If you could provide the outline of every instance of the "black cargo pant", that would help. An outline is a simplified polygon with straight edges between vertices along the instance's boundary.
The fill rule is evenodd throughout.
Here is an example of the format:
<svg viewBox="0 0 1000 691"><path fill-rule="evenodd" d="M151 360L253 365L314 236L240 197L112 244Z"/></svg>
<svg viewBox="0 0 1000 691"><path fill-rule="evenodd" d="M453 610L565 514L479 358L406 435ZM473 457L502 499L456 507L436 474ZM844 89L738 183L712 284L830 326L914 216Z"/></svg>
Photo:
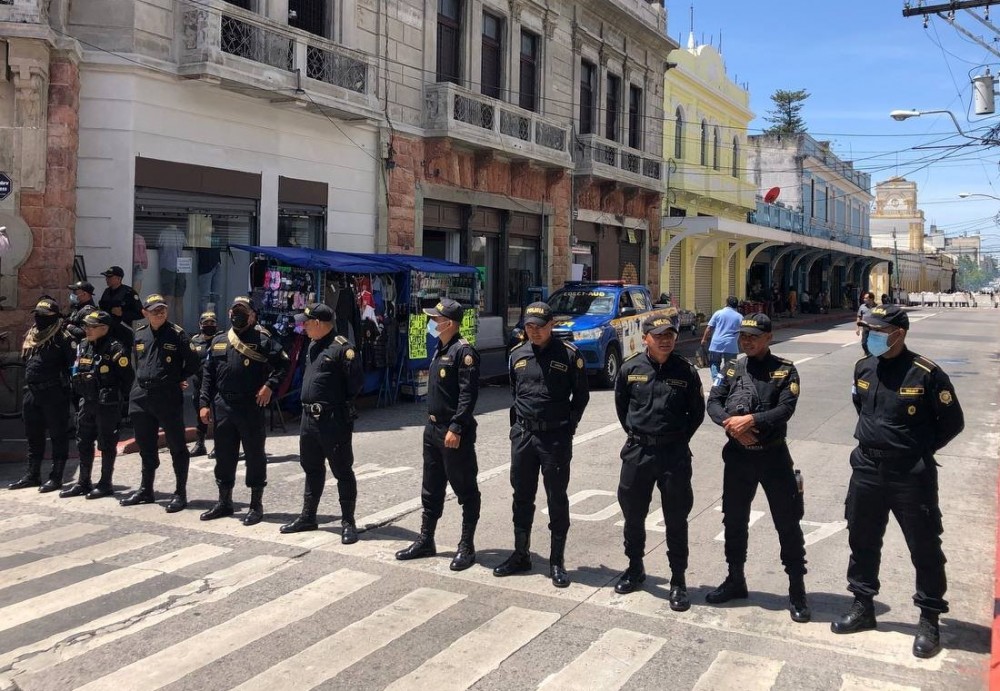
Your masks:
<svg viewBox="0 0 1000 691"><path fill-rule="evenodd" d="M111 489L118 442L121 417L121 403L117 400L110 404L101 404L98 400L81 398L79 411L77 417L77 446L80 459L79 482L84 485L90 484L95 452L95 443L101 454L101 473L98 485L104 488Z"/></svg>
<svg viewBox="0 0 1000 691"><path fill-rule="evenodd" d="M192 399L193 407L195 412L196 428L199 438L203 440L207 434L208 426L206 423L202 422L200 414L200 394L201 382L198 378L193 381L193 394Z"/></svg>
<svg viewBox="0 0 1000 691"><path fill-rule="evenodd" d="M511 429L511 460L510 480L513 490L513 500L512 507L514 528L530 532L533 522L539 473L541 473L545 491L550 520L548 526L553 535L566 537L570 525L569 508L567 493L570 476L573 432L568 426L550 431L528 431L522 422L516 422Z"/></svg>
<svg viewBox="0 0 1000 691"><path fill-rule="evenodd" d="M879 573L883 540L890 512L894 515L905 538L916 573L916 590L912 600L919 607L930 612L945 613L950 610L944 597L947 587L945 568L946 559L942 549L942 516L938 502L937 468L932 460L918 472L894 472L881 468L875 472L855 468L850 481L845 506L851 552L848 568L849 591L862 598L869 599L877 595L880 589ZM852 455L861 453L856 448Z"/></svg>
<svg viewBox="0 0 1000 691"><path fill-rule="evenodd" d="M220 488L232 489L235 485L241 442L245 453L246 471L246 485L251 488L262 488L266 486L266 427L264 409L256 404L256 393L235 395L216 395L214 402L215 480Z"/></svg>
<svg viewBox="0 0 1000 691"><path fill-rule="evenodd" d="M325 408L317 417L304 410L301 420L299 444L300 464L305 474L305 494L319 500L324 491L327 462L337 483L339 500L342 506L355 506L357 495L357 483L353 468L354 461L352 444L353 424L344 413Z"/></svg>
<svg viewBox="0 0 1000 691"><path fill-rule="evenodd" d="M792 458L785 442L760 450L747 450L731 439L722 450L724 463L723 498L725 553L727 563L733 566L742 566L746 561L751 506L759 484L764 490L779 540L781 561L788 575L803 575L807 572L803 532L799 523L803 516L803 502L796 483Z"/></svg>
<svg viewBox="0 0 1000 691"><path fill-rule="evenodd" d="M175 477L177 493L185 493L189 470L190 458L186 444L183 411L184 404L183 393L179 383L147 389L133 388L128 409L141 459L144 480L149 479L151 490L152 480L159 465L158 434L162 427L171 458Z"/></svg>
<svg viewBox="0 0 1000 691"><path fill-rule="evenodd" d="M29 474L38 475L45 455L46 441L46 432L51 439L53 468L48 478L58 482L62 481L62 474L68 457L71 398L69 389L59 385L38 388L28 385L24 393L22 413L28 449Z"/></svg>
<svg viewBox="0 0 1000 691"><path fill-rule="evenodd" d="M463 523L476 524L480 516L481 496L477 481L478 468L475 448L476 436L476 426L472 425L462 433L459 448L451 449L444 446L445 435L448 430L447 424L430 422L426 424L423 439L423 457L422 502L424 515L436 521L442 516L447 486L450 483L463 510Z"/></svg>
<svg viewBox="0 0 1000 691"><path fill-rule="evenodd" d="M693 505L692 472L688 445L683 442L657 446L640 444L630 439L621 450L622 465L617 495L625 519L624 536L625 555L630 559L642 559L645 553L646 535L646 522L654 486L659 488L665 525L668 563L673 573L682 574L687 570L689 553L688 536L688 516Z"/></svg>

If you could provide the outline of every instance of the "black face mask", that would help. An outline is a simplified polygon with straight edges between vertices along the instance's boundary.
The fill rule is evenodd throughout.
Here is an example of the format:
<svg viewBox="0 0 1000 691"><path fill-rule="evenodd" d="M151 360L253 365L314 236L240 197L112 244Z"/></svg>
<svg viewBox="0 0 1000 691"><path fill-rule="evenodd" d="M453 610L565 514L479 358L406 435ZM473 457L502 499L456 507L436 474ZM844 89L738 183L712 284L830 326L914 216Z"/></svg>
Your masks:
<svg viewBox="0 0 1000 691"><path fill-rule="evenodd" d="M34 317L34 322L36 327L41 330L48 328L55 324L58 318L57 315L48 316L35 314Z"/></svg>
<svg viewBox="0 0 1000 691"><path fill-rule="evenodd" d="M240 331L246 328L249 324L250 315L242 310L231 312L230 319L231 323L234 329Z"/></svg>
<svg viewBox="0 0 1000 691"><path fill-rule="evenodd" d="M214 336L217 332L217 325L204 325L200 328L202 333L207 336Z"/></svg>

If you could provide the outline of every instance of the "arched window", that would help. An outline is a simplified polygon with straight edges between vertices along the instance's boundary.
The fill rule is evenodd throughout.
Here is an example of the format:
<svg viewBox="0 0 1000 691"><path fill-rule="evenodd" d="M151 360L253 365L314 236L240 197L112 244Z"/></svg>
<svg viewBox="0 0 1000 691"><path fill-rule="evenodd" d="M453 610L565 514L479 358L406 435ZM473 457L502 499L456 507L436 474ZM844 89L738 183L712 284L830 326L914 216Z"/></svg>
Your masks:
<svg viewBox="0 0 1000 691"><path fill-rule="evenodd" d="M718 170L720 169L720 136L719 127L714 127L713 150L713 169Z"/></svg>
<svg viewBox="0 0 1000 691"><path fill-rule="evenodd" d="M675 127L674 158L678 160L683 160L683 148L684 126L683 112L679 106L675 113Z"/></svg>
<svg viewBox="0 0 1000 691"><path fill-rule="evenodd" d="M740 146L738 137L734 137L732 149L732 169L731 173L733 178L740 179Z"/></svg>
<svg viewBox="0 0 1000 691"><path fill-rule="evenodd" d="M708 125L706 120L702 120L701 125L701 137L700 160L701 165L707 166L708 162Z"/></svg>

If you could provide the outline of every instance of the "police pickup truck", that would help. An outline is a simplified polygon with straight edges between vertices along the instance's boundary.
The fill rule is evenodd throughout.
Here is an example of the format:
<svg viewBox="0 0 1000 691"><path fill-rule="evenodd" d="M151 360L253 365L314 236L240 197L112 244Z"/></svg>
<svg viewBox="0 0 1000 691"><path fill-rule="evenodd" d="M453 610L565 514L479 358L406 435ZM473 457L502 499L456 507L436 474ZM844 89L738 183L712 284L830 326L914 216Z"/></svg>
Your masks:
<svg viewBox="0 0 1000 691"><path fill-rule="evenodd" d="M554 317L554 336L572 342L582 354L588 373L596 375L601 385L609 387L613 386L622 360L643 349L641 324L651 314L676 317L678 310L669 306L654 305L650 292L645 286L609 281L592 282L568 282L548 298Z"/></svg>

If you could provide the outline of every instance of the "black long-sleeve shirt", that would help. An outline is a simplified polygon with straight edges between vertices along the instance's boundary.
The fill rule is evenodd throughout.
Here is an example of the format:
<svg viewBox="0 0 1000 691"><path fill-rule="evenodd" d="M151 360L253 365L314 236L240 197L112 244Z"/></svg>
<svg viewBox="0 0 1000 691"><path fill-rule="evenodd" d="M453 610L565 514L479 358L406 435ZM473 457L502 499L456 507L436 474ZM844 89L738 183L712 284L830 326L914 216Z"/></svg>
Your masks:
<svg viewBox="0 0 1000 691"><path fill-rule="evenodd" d="M108 403L127 399L135 377L128 348L109 334L93 342L87 341L82 346L77 361L77 373L73 384L78 392L84 399Z"/></svg>
<svg viewBox="0 0 1000 691"><path fill-rule="evenodd" d="M58 385L69 385L70 371L76 357L76 347L71 334L65 328L61 327L44 343L31 349L26 354L25 361L25 383L30 387L52 387Z"/></svg>
<svg viewBox="0 0 1000 691"><path fill-rule="evenodd" d="M428 396L428 413L439 423L447 424L449 430L460 436L465 429L475 426L474 411L478 396L480 356L474 347L465 340L456 335L447 345L440 342L429 367Z"/></svg>
<svg viewBox="0 0 1000 691"><path fill-rule="evenodd" d="M118 322L130 327L137 321L142 319L142 308L138 295L130 286L122 284L117 288L113 289L109 287L105 289L99 301L100 309L108 312ZM117 307L121 308L122 312L121 316L114 315L111 310Z"/></svg>
<svg viewBox="0 0 1000 691"><path fill-rule="evenodd" d="M511 424L516 418L553 425L565 424L574 430L579 423L590 398L587 376L582 357L574 346L553 337L544 347L539 348L526 341L512 349L509 364L510 385L513 400Z"/></svg>
<svg viewBox="0 0 1000 691"><path fill-rule="evenodd" d="M345 338L332 332L308 345L301 392L301 402L306 403L325 403L337 407L346 406L359 394L363 386L364 375L361 365L359 354L353 344Z"/></svg>
<svg viewBox="0 0 1000 691"><path fill-rule="evenodd" d="M631 357L623 363L615 386L615 403L617 415L621 425L628 433L650 436L663 436L682 435L688 442L705 419L705 405L701 380L694 366L681 356L673 352L663 364L657 363L645 351Z"/></svg>
<svg viewBox="0 0 1000 691"><path fill-rule="evenodd" d="M131 398L143 397L145 390L174 385L179 388L181 383L196 373L201 366L201 362L195 352L191 349L189 338L182 328L167 321L157 330L146 324L136 330L133 348L136 376Z"/></svg>
<svg viewBox="0 0 1000 691"><path fill-rule="evenodd" d="M288 357L277 340L268 331L256 326L236 335L243 346L263 356L266 361L259 361L242 354L230 343L228 332L218 334L213 338L203 365L199 404L202 408L210 406L216 395L243 397L253 401L260 388L265 385L275 393L287 371L289 364Z"/></svg>
<svg viewBox="0 0 1000 691"><path fill-rule="evenodd" d="M735 363L725 370L710 391L707 408L709 417L720 426L732 415L753 414L755 433L759 444L767 444L784 439L787 434L787 424L795 411L799 395L800 380L797 370L791 361L778 357L769 351L763 357L747 358L741 363ZM739 369L743 365L746 369L746 377L739 377ZM744 384L753 386L752 390L744 390ZM739 412L738 406L744 406L745 412Z"/></svg>

